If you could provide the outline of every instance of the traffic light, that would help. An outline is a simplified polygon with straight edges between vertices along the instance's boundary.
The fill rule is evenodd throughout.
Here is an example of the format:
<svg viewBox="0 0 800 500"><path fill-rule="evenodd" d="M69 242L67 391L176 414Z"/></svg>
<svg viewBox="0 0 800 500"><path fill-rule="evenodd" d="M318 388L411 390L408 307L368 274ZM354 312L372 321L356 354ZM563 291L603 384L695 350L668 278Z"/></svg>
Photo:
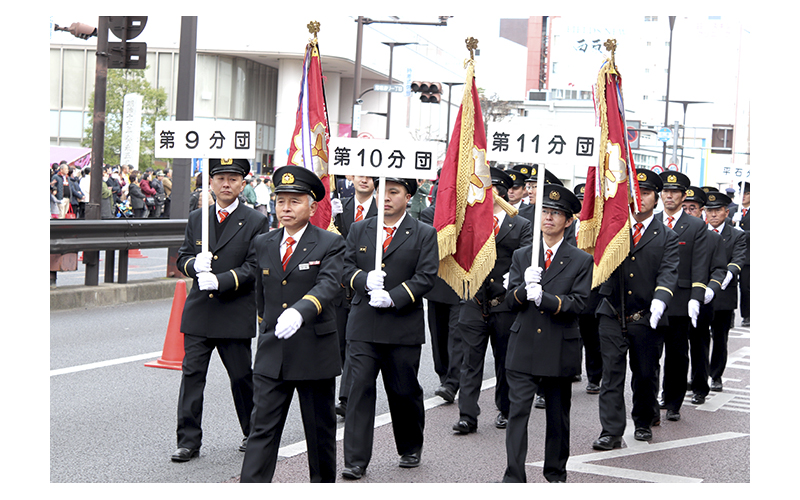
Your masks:
<svg viewBox="0 0 800 500"><path fill-rule="evenodd" d="M421 93L420 100L421 102L432 103L440 103L441 99L441 95L442 83L437 82L413 81L411 85L411 91Z"/></svg>

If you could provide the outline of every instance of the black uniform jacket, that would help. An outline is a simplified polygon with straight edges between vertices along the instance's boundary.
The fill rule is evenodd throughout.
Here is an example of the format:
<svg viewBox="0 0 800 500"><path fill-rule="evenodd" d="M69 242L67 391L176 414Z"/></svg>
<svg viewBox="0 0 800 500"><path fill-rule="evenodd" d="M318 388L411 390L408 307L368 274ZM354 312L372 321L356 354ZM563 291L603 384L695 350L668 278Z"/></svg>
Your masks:
<svg viewBox="0 0 800 500"><path fill-rule="evenodd" d="M592 256L563 240L551 262L550 267L543 272L541 282L543 292L541 305L537 307L535 302L527 300L524 278L524 272L531 265L532 247L528 245L514 252L506 302L517 315L511 329L506 360L506 369L522 372L536 376L559 377L569 377L579 374L581 369L581 338L578 323L579 314L583 311L590 294L592 275ZM544 260L540 254L539 265L544 269Z"/></svg>
<svg viewBox="0 0 800 500"><path fill-rule="evenodd" d="M370 297L366 289L367 272L374 270L375 260L377 218L373 217L352 225L349 231L345 256L344 279L354 291L346 333L347 340L408 345L422 345L425 341L423 296L432 289L439 265L439 256L436 230L406 214L396 231L390 244L382 259L382 268L386 273L384 280L384 288L389 294L396 307L376 308L369 305Z"/></svg>
<svg viewBox="0 0 800 500"><path fill-rule="evenodd" d="M341 199L343 211L341 214L337 214L334 219L334 225L344 239L346 240L351 226L354 222L357 203L354 196ZM373 217L377 215L377 203L374 196L372 202L366 214L364 214L364 218Z"/></svg>
<svg viewBox="0 0 800 500"><path fill-rule="evenodd" d="M259 330L258 349L253 371L271 378L287 380L318 380L332 378L341 373L339 346L336 324L336 311L330 304L339 292L345 247L341 235L321 229L309 223L300 239L297 243L284 271L281 262L280 244L284 233L283 228L258 236L252 243L251 250L257 256L257 304L261 320ZM298 331L288 339L278 339L274 334L277 319L287 308L295 308L301 315L304 321Z"/></svg>
<svg viewBox="0 0 800 500"><path fill-rule="evenodd" d="M434 288L424 296L427 300L451 305L455 305L460 302L460 298L449 284L437 275L435 281ZM420 213L419 220L433 227L435 212L435 203L423 209Z"/></svg>
<svg viewBox="0 0 800 500"><path fill-rule="evenodd" d="M240 203L223 224L221 234L216 234L217 230L215 226L216 214L213 206L209 208L209 235L208 250L213 254L211 268L219 283L219 289L201 291L198 287L194 265L195 258L202 250L202 210L190 211L185 232L185 239L178 252L177 267L184 274L195 280L185 303L181 324L181 333L211 338L251 338L255 336L256 306L254 291L256 263L254 254L250 253L250 242L255 236L268 231L268 220L263 214Z"/></svg>
<svg viewBox="0 0 800 500"><path fill-rule="evenodd" d="M737 308L738 300L738 277L745 263L747 252L747 244L745 232L727 223L726 222L720 234L725 254L725 259L727 263L726 270L733 274L733 278L727 286L725 290L721 290L721 284L728 272L722 274L721 280L711 280L708 286L714 290L715 296L712 303L715 310L733 310Z"/></svg>
<svg viewBox="0 0 800 500"><path fill-rule="evenodd" d="M679 260L677 288L673 290L674 296L670 304L669 312L670 316L688 316L688 301L693 299L703 303L706 284L709 278L709 268L710 254L707 250L706 240L708 236L706 224L700 219L683 212L680 218L673 223L673 230L678 237Z"/></svg>
<svg viewBox="0 0 800 500"><path fill-rule="evenodd" d="M651 303L653 299L662 300L667 306L668 311L678 280L678 265L679 261L678 238L676 234L662 223L659 217L654 217L635 247L630 239L630 252L624 261L598 289L601 301L595 314L618 318L622 311L622 297L624 296L624 313L627 318L639 312L639 319L632 319L627 323L649 324ZM658 325L668 325L668 313L665 311Z"/></svg>

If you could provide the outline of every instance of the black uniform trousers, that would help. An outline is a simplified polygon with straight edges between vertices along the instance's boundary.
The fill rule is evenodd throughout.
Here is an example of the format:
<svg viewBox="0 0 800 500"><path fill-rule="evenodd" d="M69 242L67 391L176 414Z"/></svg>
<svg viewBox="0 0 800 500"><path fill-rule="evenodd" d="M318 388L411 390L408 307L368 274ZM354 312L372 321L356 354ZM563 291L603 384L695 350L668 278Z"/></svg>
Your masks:
<svg viewBox="0 0 800 500"><path fill-rule="evenodd" d="M743 319L750 319L750 264L745 264L742 268L738 278L740 291L740 299L739 306L740 314Z"/></svg>
<svg viewBox="0 0 800 500"><path fill-rule="evenodd" d="M349 304L345 305L341 305L335 306L336 312L337 331L339 336L340 350L340 355L342 366L342 373L340 379L340 386L338 399L343 402L346 402L349 391L350 383L350 372L347 352L346 327L350 309ZM348 299L342 298L343 302Z"/></svg>
<svg viewBox="0 0 800 500"><path fill-rule="evenodd" d="M626 413L624 391L626 372L626 357L630 359L632 398L632 408L631 415L635 428L650 428L653 422L660 417L657 399L659 376L659 360L663 346L663 340L658 331L651 329L648 323L628 323L626 333L622 332L621 324L617 319L606 316L600 316L599 330L603 367L601 391L599 403L599 414L602 427L601 436L623 436L626 424Z"/></svg>
<svg viewBox="0 0 800 500"><path fill-rule="evenodd" d="M516 314L509 311L492 312L484 319L481 309L473 299L462 306L459 322L463 348L463 361L461 371L459 401L460 419L476 426L480 408L478 404L483 378L484 361L488 345L491 341L493 354L496 380L495 393L495 404L498 410L507 416L509 409L509 390L505 374L506 354L510 333Z"/></svg>
<svg viewBox="0 0 800 500"><path fill-rule="evenodd" d="M691 326L691 320L689 316L669 316L669 326L658 326L659 335L664 339L664 370L662 388L662 399L666 410L680 411L687 389L687 376L689 368L689 334Z"/></svg>
<svg viewBox="0 0 800 500"><path fill-rule="evenodd" d="M709 391L709 382L708 384L709 370L710 326L714 313L712 305L700 305L700 311L697 321L697 327L690 326L689 336L691 368L690 374L691 390L696 395L707 396Z"/></svg>
<svg viewBox="0 0 800 500"><path fill-rule="evenodd" d="M729 333L734 312L733 310L715 310L713 318L710 325L712 344L709 368L709 374L712 380L721 380L723 374L727 363L727 345Z"/></svg>
<svg viewBox="0 0 800 500"><path fill-rule="evenodd" d="M208 338L184 334L184 358L182 364L182 378L179 392L177 438L178 448L199 449L202 443L202 431L201 426L203 407L203 393L205 386L208 367L212 353L216 349L227 372L230 379L232 393L236 411L244 437L248 437L250 429L250 420L253 407L253 381L251 343L253 339L230 339Z"/></svg>
<svg viewBox="0 0 800 500"><path fill-rule="evenodd" d="M460 386L460 375L463 358L463 352L461 334L458 324L460 314L461 304L450 304L427 299L428 305L427 311L429 329L431 333L431 347L435 371L439 377L441 385L450 388L454 393L458 391Z"/></svg>
<svg viewBox="0 0 800 500"><path fill-rule="evenodd" d="M324 482L335 483L336 467L336 419L334 411L335 378L320 380L298 381L288 381L275 379L255 373L254 384L256 397L252 417L254 424L248 439L248 449L242 465L241 482L271 482L275 471L282 434L295 389L297 391L301 414L307 445L310 479L312 483Z"/></svg>
<svg viewBox="0 0 800 500"><path fill-rule="evenodd" d="M602 378L602 361L598 329L599 321L597 317L593 314L580 314L578 320L580 333L584 349L586 376L589 382L599 385Z"/></svg>
<svg viewBox="0 0 800 500"><path fill-rule="evenodd" d="M526 482L525 464L528 447L528 425L533 401L537 393L541 393L547 402L545 410L546 418L545 456L543 474L549 482L566 481L567 472L566 467L569 454L571 396L572 377L540 377L508 369L505 374L510 390L510 402L506 432L507 466L502 482Z"/></svg>
<svg viewBox="0 0 800 500"><path fill-rule="evenodd" d="M421 452L423 443L424 420L425 414L422 388L419 384L418 379L421 351L421 345L386 344L351 340L348 342L351 383L346 412L344 445L345 467L359 466L366 468L371 461L377 390L376 386L377 376L380 371L387 396L395 441L398 454L403 455Z"/></svg>

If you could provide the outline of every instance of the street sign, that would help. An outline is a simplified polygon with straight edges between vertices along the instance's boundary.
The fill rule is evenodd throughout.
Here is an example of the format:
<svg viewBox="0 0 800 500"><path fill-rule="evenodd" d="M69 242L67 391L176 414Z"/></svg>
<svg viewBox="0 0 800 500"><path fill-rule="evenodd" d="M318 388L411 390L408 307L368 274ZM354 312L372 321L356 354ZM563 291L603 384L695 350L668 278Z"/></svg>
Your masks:
<svg viewBox="0 0 800 500"><path fill-rule="evenodd" d="M508 123L490 123L487 138L488 145L487 160L502 162L518 162L556 164L561 163L583 165L596 164L600 140L600 128L591 126L579 127L567 125L539 125L531 121L519 121Z"/></svg>
<svg viewBox="0 0 800 500"><path fill-rule="evenodd" d="M374 84L373 91L382 92L394 92L398 93L400 92L404 92L405 88L403 84Z"/></svg>
<svg viewBox="0 0 800 500"><path fill-rule="evenodd" d="M627 137L630 149L639 149L639 143L640 133L638 129L642 128L641 127L641 121L637 120L626 120L627 128Z"/></svg>
<svg viewBox="0 0 800 500"><path fill-rule="evenodd" d="M667 127L661 127L658 131L658 140L662 142L668 142L672 139L673 133L671 128Z"/></svg>
<svg viewBox="0 0 800 500"><path fill-rule="evenodd" d="M223 121L201 120L199 121L157 121L155 128L155 158L239 158L254 159L255 155L256 121Z"/></svg>
<svg viewBox="0 0 800 500"><path fill-rule="evenodd" d="M664 168L662 166L658 165L655 165L650 168L651 170L652 171L658 174L660 174L664 172Z"/></svg>
<svg viewBox="0 0 800 500"><path fill-rule="evenodd" d="M678 170L678 166L676 164L672 163L668 165L667 170L673 171L677 171Z"/></svg>
<svg viewBox="0 0 800 500"><path fill-rule="evenodd" d="M392 177L412 179L435 179L437 175L436 163L438 143L430 141L394 140L378 139L366 140L354 138L332 137L329 142L329 172L336 175L353 175L377 177Z"/></svg>

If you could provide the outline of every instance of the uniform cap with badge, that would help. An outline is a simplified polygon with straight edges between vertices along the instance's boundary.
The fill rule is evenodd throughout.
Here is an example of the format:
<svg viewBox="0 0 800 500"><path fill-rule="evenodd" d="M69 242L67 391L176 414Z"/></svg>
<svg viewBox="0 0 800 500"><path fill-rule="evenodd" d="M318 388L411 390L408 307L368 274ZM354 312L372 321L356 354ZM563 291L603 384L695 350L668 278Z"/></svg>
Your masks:
<svg viewBox="0 0 800 500"><path fill-rule="evenodd" d="M542 206L563 211L569 219L573 214L581 212L581 203L577 196L570 190L562 185L554 184L545 184L542 202Z"/></svg>
<svg viewBox="0 0 800 500"><path fill-rule="evenodd" d="M545 168L544 176L544 184L552 184L563 185L563 182L554 174ZM537 177L539 165L537 164L527 166L530 167L529 171L529 175L526 180L526 182L537 182Z"/></svg>
<svg viewBox="0 0 800 500"><path fill-rule="evenodd" d="M663 183L661 177L653 171L646 169L636 168L637 180L640 188L650 189L657 192L661 192L663 188Z"/></svg>
<svg viewBox="0 0 800 500"><path fill-rule="evenodd" d="M404 186L409 194L413 196L416 192L417 188L417 183L415 179L396 178L392 177L386 177L384 182L392 182L400 184ZM377 181L376 184L377 187Z"/></svg>
<svg viewBox="0 0 800 500"><path fill-rule="evenodd" d="M212 177L217 174L222 173L229 173L240 174L243 178L250 173L250 162L246 159L209 159L209 176Z"/></svg>
<svg viewBox="0 0 800 500"><path fill-rule="evenodd" d="M732 201L730 197L723 193L714 191L707 193L706 209L710 209L728 207Z"/></svg>
<svg viewBox="0 0 800 500"><path fill-rule="evenodd" d="M703 189L696 186L689 186L686 190L686 197L683 202L696 202L701 206L705 206L707 199L707 194Z"/></svg>
<svg viewBox="0 0 800 500"><path fill-rule="evenodd" d="M660 174L659 175L662 181L662 189L686 191L691 182L688 176L680 172L674 171L667 171Z"/></svg>
<svg viewBox="0 0 800 500"><path fill-rule="evenodd" d="M317 175L310 170L303 167L290 165L281 167L274 172L272 179L275 186L273 192L277 194L282 192L293 193L302 193L310 195L318 202L326 196L325 188L322 182Z"/></svg>

